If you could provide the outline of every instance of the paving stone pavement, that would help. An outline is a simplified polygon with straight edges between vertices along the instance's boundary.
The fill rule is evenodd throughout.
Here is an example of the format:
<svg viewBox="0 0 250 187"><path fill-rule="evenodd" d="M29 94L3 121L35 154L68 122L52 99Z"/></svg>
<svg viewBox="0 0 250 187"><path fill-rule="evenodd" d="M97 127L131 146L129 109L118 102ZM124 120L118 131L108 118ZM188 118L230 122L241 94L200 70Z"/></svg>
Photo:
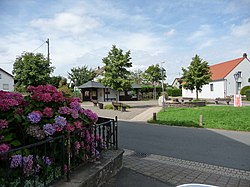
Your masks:
<svg viewBox="0 0 250 187"><path fill-rule="evenodd" d="M125 150L123 158L124 167L128 168L144 175L149 176L163 182L168 184L177 185L191 183L197 183L208 184L217 186L222 187L250 187L250 171L241 170L223 167L217 166L196 162L183 160L169 157L151 154L138 153L131 150Z"/></svg>

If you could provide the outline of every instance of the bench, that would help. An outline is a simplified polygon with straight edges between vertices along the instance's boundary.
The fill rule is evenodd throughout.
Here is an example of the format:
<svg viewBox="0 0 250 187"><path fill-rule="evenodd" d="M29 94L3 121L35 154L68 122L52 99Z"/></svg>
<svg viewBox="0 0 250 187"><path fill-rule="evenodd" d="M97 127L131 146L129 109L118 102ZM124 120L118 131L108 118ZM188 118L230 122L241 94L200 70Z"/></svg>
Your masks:
<svg viewBox="0 0 250 187"><path fill-rule="evenodd" d="M191 102L193 99L193 98L186 97L182 97L181 100L182 102L187 101Z"/></svg>
<svg viewBox="0 0 250 187"><path fill-rule="evenodd" d="M112 102L112 104L114 108L114 110L119 110L119 108L120 108L122 112L126 111L126 105L122 103L116 102Z"/></svg>
<svg viewBox="0 0 250 187"><path fill-rule="evenodd" d="M229 103L231 100L231 98L216 98L215 101L216 104L220 103L218 102L223 102L223 101L227 103L228 106L229 104Z"/></svg>
<svg viewBox="0 0 250 187"><path fill-rule="evenodd" d="M98 101L97 100L91 100L91 101L95 107L96 105L97 107Z"/></svg>

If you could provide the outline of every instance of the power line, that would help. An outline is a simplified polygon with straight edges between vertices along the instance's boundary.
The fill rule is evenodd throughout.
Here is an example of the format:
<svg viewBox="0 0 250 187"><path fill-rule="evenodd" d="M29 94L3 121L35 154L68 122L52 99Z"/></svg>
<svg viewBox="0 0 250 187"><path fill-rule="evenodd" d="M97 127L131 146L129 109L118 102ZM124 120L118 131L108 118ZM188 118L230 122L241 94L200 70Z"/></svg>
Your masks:
<svg viewBox="0 0 250 187"><path fill-rule="evenodd" d="M46 41L42 43L39 47L32 51L32 54L34 52L43 46L46 42Z"/></svg>

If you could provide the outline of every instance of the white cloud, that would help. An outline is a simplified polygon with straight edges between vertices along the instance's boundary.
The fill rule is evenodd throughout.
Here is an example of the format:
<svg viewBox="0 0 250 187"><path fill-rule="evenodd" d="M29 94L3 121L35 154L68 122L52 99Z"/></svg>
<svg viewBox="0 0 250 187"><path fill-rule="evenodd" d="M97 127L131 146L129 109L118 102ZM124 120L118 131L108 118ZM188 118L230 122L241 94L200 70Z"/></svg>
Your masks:
<svg viewBox="0 0 250 187"><path fill-rule="evenodd" d="M42 31L49 32L54 30L62 32L68 32L71 34L81 34L85 33L85 32L96 28L101 25L99 21L94 18L91 17L86 15L82 16L75 14L67 12L62 12L57 14L52 18L42 18L35 20L31 21L31 25L38 28L42 30Z"/></svg>
<svg viewBox="0 0 250 187"><path fill-rule="evenodd" d="M175 33L175 29L172 29L168 31L165 33L165 36L169 37L174 35Z"/></svg>
<svg viewBox="0 0 250 187"><path fill-rule="evenodd" d="M233 25L231 29L231 32L233 36L239 37L243 37L248 36L249 39L250 27L250 19L247 19L246 21L245 19L241 25Z"/></svg>
<svg viewBox="0 0 250 187"><path fill-rule="evenodd" d="M198 40L203 37L211 33L211 26L207 24L203 25L201 25L198 30L191 34L192 35L188 37L188 39L189 41Z"/></svg>

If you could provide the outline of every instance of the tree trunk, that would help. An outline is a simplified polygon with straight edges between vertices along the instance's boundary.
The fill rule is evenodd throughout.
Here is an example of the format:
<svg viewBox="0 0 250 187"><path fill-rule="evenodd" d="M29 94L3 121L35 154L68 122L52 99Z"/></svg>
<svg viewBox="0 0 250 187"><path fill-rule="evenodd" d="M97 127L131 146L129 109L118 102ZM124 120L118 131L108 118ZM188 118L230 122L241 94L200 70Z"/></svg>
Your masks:
<svg viewBox="0 0 250 187"><path fill-rule="evenodd" d="M196 87L196 100L198 100L198 89Z"/></svg>
<svg viewBox="0 0 250 187"><path fill-rule="evenodd" d="M116 102L119 102L119 96L120 94L119 93L121 92L117 91L116 92Z"/></svg>

